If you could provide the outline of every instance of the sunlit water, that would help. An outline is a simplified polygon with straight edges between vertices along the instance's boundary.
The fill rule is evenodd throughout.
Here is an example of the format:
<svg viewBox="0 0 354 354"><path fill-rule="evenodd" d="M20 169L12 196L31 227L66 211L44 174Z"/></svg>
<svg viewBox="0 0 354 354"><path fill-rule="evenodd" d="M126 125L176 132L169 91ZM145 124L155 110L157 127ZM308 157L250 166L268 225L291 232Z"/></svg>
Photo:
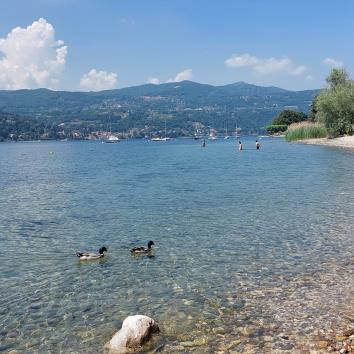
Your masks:
<svg viewBox="0 0 354 354"><path fill-rule="evenodd" d="M345 326L353 320L353 296L354 154L348 151L286 143L279 139L263 139L261 151L255 151L254 138L244 139L245 151L235 149L235 140L211 142L203 149L200 141L182 140L159 143L136 141L107 144L95 142L0 143L0 352L16 350L20 353L102 353L104 345L118 329L127 315L146 314L158 321L162 331L151 346L163 353L202 353L233 350L237 352L265 352L288 350L309 346L324 331ZM107 259L84 264L74 255L77 250L95 250L104 245L109 247ZM157 246L153 257L134 257L129 254L129 247L146 244L151 239Z"/></svg>

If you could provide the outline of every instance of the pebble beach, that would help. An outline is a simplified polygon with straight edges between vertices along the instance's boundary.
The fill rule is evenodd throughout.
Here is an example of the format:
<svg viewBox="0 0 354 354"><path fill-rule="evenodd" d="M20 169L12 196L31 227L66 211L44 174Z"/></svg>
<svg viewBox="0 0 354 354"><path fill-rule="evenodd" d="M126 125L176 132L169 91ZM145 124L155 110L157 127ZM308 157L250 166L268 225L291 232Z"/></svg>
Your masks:
<svg viewBox="0 0 354 354"><path fill-rule="evenodd" d="M343 136L345 137L341 137L332 139L325 138L311 139L301 140L300 142L305 144L318 145L322 145L332 147L348 149L354 151L354 136Z"/></svg>

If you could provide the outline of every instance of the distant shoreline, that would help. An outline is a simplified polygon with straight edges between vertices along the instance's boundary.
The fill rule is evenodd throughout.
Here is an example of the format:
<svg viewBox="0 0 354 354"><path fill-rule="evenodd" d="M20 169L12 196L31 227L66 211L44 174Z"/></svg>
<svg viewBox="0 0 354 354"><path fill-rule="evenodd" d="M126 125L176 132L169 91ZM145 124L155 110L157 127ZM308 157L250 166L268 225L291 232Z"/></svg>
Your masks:
<svg viewBox="0 0 354 354"><path fill-rule="evenodd" d="M347 136L331 139L327 138L307 139L296 141L299 143L314 145L320 145L338 148L343 148L349 150L354 151L354 135L352 136Z"/></svg>
<svg viewBox="0 0 354 354"><path fill-rule="evenodd" d="M28 142L26 143L35 142L80 142L84 141L95 142L105 142L105 139L90 139L84 138L68 139L70 138L62 139L58 139L55 138L51 139L31 139L27 140L23 139L14 140L12 139L8 139L0 140L0 143L9 143ZM241 137L229 136L230 140L235 139L233 140L237 141L246 137L264 138L275 137L275 138L284 137L284 135L263 135L252 133L246 134ZM197 139L192 135L181 135L168 138L172 140L189 139L187 140L203 141L203 139L210 141L207 136ZM137 137L133 138L129 138L119 137L120 141L132 141L136 140L147 141L151 141L151 138ZM222 135L215 140L218 141L224 141L224 136Z"/></svg>

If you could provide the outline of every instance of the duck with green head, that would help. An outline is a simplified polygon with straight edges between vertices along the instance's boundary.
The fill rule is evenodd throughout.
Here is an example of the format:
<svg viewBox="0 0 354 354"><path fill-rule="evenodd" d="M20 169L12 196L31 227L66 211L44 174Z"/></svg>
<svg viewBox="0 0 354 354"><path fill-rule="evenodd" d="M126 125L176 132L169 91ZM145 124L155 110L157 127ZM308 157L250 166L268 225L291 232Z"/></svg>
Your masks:
<svg viewBox="0 0 354 354"><path fill-rule="evenodd" d="M104 246L99 249L98 254L97 253L83 252L77 252L76 254L78 258L79 256L80 261L94 260L103 258L104 257L106 252L107 252L107 248Z"/></svg>
<svg viewBox="0 0 354 354"><path fill-rule="evenodd" d="M151 252L153 248L151 247L155 244L154 243L153 241L149 241L147 247L135 247L130 250L131 253L134 254L147 254Z"/></svg>

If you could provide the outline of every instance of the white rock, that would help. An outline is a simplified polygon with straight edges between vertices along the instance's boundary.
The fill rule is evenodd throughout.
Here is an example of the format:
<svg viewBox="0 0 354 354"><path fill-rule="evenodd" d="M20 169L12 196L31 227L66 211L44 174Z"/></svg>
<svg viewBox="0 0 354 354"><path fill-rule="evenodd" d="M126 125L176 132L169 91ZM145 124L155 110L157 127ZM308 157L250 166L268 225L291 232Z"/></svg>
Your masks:
<svg viewBox="0 0 354 354"><path fill-rule="evenodd" d="M142 315L134 315L126 318L123 322L122 327L112 338L105 346L107 349L111 350L115 353L124 353L132 349L137 349L149 340L154 333L159 332L159 328L156 322L152 318Z"/></svg>

